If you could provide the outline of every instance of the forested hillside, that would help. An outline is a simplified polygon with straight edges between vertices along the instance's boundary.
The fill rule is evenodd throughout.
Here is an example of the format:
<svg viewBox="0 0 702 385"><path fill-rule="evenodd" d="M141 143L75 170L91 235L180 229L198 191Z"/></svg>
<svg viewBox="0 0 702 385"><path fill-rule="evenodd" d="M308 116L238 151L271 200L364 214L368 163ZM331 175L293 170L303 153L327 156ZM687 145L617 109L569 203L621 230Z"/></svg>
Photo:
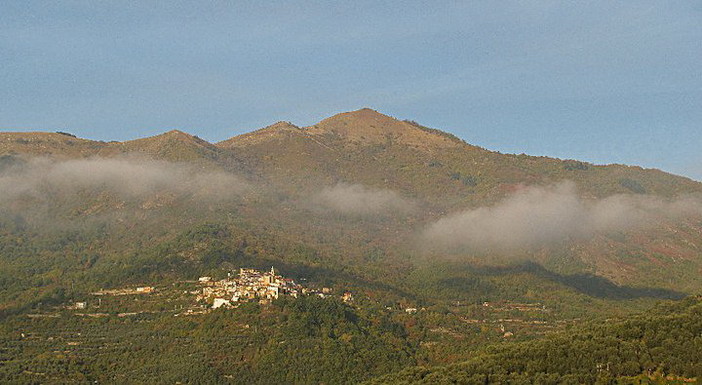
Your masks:
<svg viewBox="0 0 702 385"><path fill-rule="evenodd" d="M592 323L550 335L542 339L509 346L490 348L476 354L469 360L461 363L431 368L421 367L404 370L398 374L386 376L368 382L368 384L448 384L527 383L555 384L570 383L691 383L702 376L702 303L699 297L688 299L676 305L660 307L645 315L638 315L626 320L608 320L604 323Z"/></svg>
<svg viewBox="0 0 702 385"><path fill-rule="evenodd" d="M0 315L2 333L0 368L7 381L53 383L69 381L206 382L353 383L398 371L386 381L460 378L496 381L544 376L549 381L589 382L606 374L613 377L661 374L696 377L698 367L665 365L680 352L668 349L644 362L639 347L654 350L690 335L673 332L699 315L699 306L688 302L670 307L671 342L618 333L621 323L590 323L639 313L661 301L671 303L702 291L702 183L660 171L621 165L595 165L580 161L497 153L475 146L444 132L365 109L333 116L307 128L282 122L214 144L179 131L123 142L90 141L65 133L0 133ZM334 298L282 298L270 304L245 303L239 308L213 311L194 301L194 282L203 275L220 279L243 267L268 269L273 266L298 283L330 289ZM569 369L532 365L550 345L585 349L570 337L592 333L595 346L621 351L595 353L611 362L609 374L564 362ZM105 297L96 292L154 286L155 293ZM663 318L639 317L631 320L637 328L656 331L663 327ZM638 364L618 363L630 351L637 351ZM353 294L353 302L338 302L345 291ZM496 362L515 359L515 365L495 366ZM694 338L683 346L698 349Z"/></svg>

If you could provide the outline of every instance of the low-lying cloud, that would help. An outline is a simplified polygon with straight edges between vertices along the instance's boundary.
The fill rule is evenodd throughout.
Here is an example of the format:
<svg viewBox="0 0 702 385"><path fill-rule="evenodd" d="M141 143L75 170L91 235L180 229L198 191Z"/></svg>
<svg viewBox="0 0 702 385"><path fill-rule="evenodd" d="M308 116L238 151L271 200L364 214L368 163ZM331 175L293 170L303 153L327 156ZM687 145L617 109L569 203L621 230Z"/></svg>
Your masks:
<svg viewBox="0 0 702 385"><path fill-rule="evenodd" d="M633 195L616 195L598 200L584 200L578 195L574 183L566 182L552 186L525 188L494 206L474 209L448 215L428 226L423 233L423 240L428 247L456 251L509 253L528 250L571 239L586 239L596 234L641 227L660 219L702 214L702 202L694 198L682 198L671 200L653 196Z"/></svg>
<svg viewBox="0 0 702 385"><path fill-rule="evenodd" d="M347 215L364 216L393 213L405 213L411 211L414 206L413 202L401 196L397 193L393 191L385 189L374 189L358 184L339 183L334 186L325 188L314 197L314 203L318 206L338 212Z"/></svg>
<svg viewBox="0 0 702 385"><path fill-rule="evenodd" d="M142 198L155 193L171 193L206 199L220 200L239 194L246 188L246 184L234 175L220 171L204 171L189 165L144 159L143 158L98 158L57 161L46 158L33 158L25 162L17 162L13 165L0 170L0 204L7 203L20 199L31 199L43 201L49 201L59 197L84 191L108 192L116 195L122 199Z"/></svg>

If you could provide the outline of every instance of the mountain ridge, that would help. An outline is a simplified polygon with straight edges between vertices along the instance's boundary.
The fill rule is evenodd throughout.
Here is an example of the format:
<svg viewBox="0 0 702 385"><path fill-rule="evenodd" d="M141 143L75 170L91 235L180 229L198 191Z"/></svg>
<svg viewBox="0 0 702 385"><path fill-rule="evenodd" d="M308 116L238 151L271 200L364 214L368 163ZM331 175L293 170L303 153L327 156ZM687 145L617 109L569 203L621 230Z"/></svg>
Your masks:
<svg viewBox="0 0 702 385"><path fill-rule="evenodd" d="M178 130L126 142L91 141L59 133L0 134L0 178L5 194L0 195L0 244L13 258L1 259L0 280L15 286L3 296L9 305L35 301L35 281L46 291L65 286L70 277L98 286L106 276L114 286L138 278L145 283L159 276L190 280L230 266L282 264L303 271L311 269L379 284L427 301L482 301L497 298L543 301L557 307L561 295L587 299L589 286L662 289L690 293L700 290L702 227L702 199L687 207L684 197L691 194L702 196L702 183L653 169L615 165L600 166L574 160L500 153L473 146L448 134L366 109L336 115L306 128L284 121L214 144ZM523 260L539 265L543 270L509 268ZM57 280L33 281L38 273ZM487 240L470 243L475 233Z"/></svg>
<svg viewBox="0 0 702 385"><path fill-rule="evenodd" d="M394 139L399 139L399 143L408 144L413 147L427 149L428 143L420 139L432 138L429 143L438 143L453 148L466 147L504 156L552 160L599 167L633 168L648 171L657 171L697 183L699 182L687 176L675 174L656 168L650 168L627 164L615 163L597 164L580 160L538 155L504 153L479 147L442 130L426 127L414 121L404 121L381 113L370 108L362 108L358 110L335 114L313 125L302 127L287 121L279 121L267 126L237 135L220 141L210 142L199 137L177 129L150 136L120 141L105 141L83 138L64 132L24 131L8 131L0 132L0 154L25 153L36 155L65 155L60 152L65 151L68 155L91 156L113 155L119 153L134 151L158 154L169 141L213 150L218 148L227 149L260 143L290 134L308 138L315 137L334 136L357 144L368 145L388 143ZM411 131L410 139L402 136ZM71 147L78 148L80 152L71 151Z"/></svg>

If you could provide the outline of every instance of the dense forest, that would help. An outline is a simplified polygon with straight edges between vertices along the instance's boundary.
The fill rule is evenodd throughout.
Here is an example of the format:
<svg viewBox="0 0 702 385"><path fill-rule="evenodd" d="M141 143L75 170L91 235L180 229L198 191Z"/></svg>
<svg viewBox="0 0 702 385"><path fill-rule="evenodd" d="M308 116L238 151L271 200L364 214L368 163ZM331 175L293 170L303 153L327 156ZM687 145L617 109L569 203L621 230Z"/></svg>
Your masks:
<svg viewBox="0 0 702 385"><path fill-rule="evenodd" d="M673 305L661 306L647 313L624 320L608 320L604 322L591 323L549 335L542 339L507 346L486 348L465 362L433 368L421 367L404 370L399 373L372 380L367 384L473 384L496 383L531 383L550 384L573 383L678 383L693 382L702 376L702 298L697 296Z"/></svg>

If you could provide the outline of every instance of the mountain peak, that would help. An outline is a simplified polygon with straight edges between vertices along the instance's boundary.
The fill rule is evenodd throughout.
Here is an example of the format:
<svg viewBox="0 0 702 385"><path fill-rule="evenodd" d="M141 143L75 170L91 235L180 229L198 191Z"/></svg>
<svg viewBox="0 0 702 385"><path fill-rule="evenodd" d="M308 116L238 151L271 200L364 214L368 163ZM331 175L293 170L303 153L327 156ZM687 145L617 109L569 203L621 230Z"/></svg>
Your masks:
<svg viewBox="0 0 702 385"><path fill-rule="evenodd" d="M182 131L180 130L174 129L164 133L149 137L122 142L126 145L149 146L147 147L158 146L162 146L166 143L175 142L186 143L196 145L202 147L208 147L212 145L210 143L198 137Z"/></svg>
<svg viewBox="0 0 702 385"><path fill-rule="evenodd" d="M158 158L175 161L193 160L200 158L206 154L215 150L212 144L198 137L179 130L172 130L161 134L145 138L127 141L116 144L118 151L147 153Z"/></svg>
<svg viewBox="0 0 702 385"><path fill-rule="evenodd" d="M297 130L301 129L297 126L288 121L279 121L277 122L264 128L258 131L265 130Z"/></svg>
<svg viewBox="0 0 702 385"><path fill-rule="evenodd" d="M186 133L182 131L177 129L173 129L162 134L160 134L166 136L185 137L190 137L191 135Z"/></svg>
<svg viewBox="0 0 702 385"><path fill-rule="evenodd" d="M234 147L247 144L252 144L257 143L278 137L284 137L288 135L293 135L301 132L301 128L287 121L278 121L278 122L252 132L246 133L217 143L217 146L224 147Z"/></svg>
<svg viewBox="0 0 702 385"><path fill-rule="evenodd" d="M364 108L354 111L339 113L323 120L314 126L320 126L347 125L351 124L358 125L378 125L376 124L390 125L403 122L396 119L369 108Z"/></svg>
<svg viewBox="0 0 702 385"><path fill-rule="evenodd" d="M177 129L173 129L162 134L151 137L154 138L172 139L176 140L190 142L196 142L200 144L209 144L209 143L198 137L182 131Z"/></svg>
<svg viewBox="0 0 702 385"><path fill-rule="evenodd" d="M360 119L394 119L387 115L381 113L376 110L366 107L363 108L335 115L336 116L344 115L356 117Z"/></svg>
<svg viewBox="0 0 702 385"><path fill-rule="evenodd" d="M364 108L357 110L338 114L323 120L317 124L306 128L307 132L314 135L335 135L354 143L365 144L375 144L393 142L400 143L419 148L454 146L461 142L449 138L445 135L440 135L430 130L425 129L421 126L396 119L369 108Z"/></svg>

